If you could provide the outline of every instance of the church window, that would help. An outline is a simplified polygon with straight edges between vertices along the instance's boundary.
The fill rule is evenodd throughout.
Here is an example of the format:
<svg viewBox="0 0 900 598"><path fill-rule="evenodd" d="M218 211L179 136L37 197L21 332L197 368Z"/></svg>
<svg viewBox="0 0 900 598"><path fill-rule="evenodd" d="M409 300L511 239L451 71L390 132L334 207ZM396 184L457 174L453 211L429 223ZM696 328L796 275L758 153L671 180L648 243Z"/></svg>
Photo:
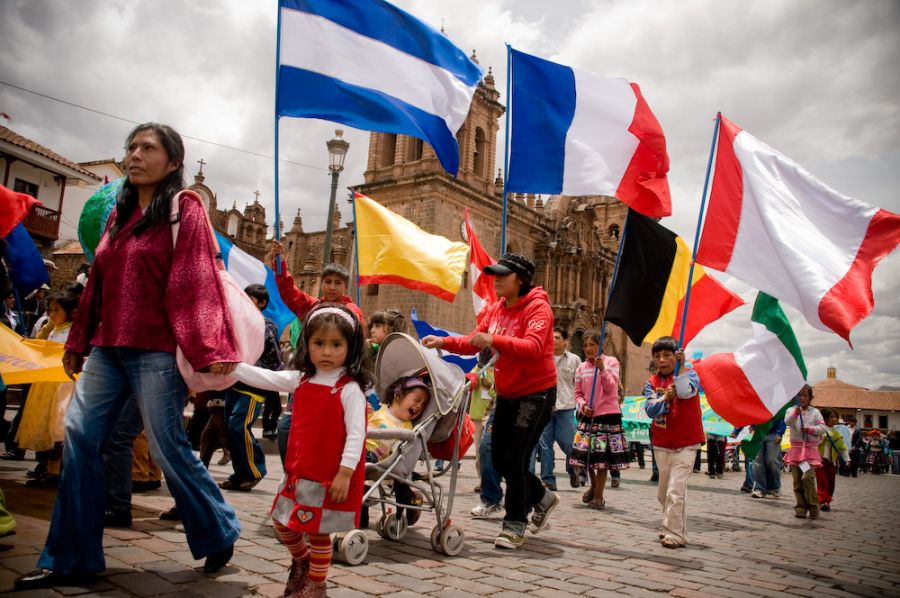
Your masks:
<svg viewBox="0 0 900 598"><path fill-rule="evenodd" d="M395 161L395 156L397 136L396 134L386 134L380 134L379 163L379 167L389 167L393 165Z"/></svg>
<svg viewBox="0 0 900 598"><path fill-rule="evenodd" d="M484 168L486 144L485 143L485 135L482 128L478 127L475 132L475 149L473 161L473 171L475 175L481 177L485 176Z"/></svg>
<svg viewBox="0 0 900 598"><path fill-rule="evenodd" d="M231 214L228 218L226 230L226 234L234 238L237 234L239 223L239 217L235 214Z"/></svg>
<svg viewBox="0 0 900 598"><path fill-rule="evenodd" d="M463 127L458 130L456 137L459 148L459 170L461 171L465 169L467 164L465 151L466 145L466 131L464 127Z"/></svg>
<svg viewBox="0 0 900 598"><path fill-rule="evenodd" d="M413 137L408 138L407 151L407 161L416 161L422 159L423 149L423 140Z"/></svg>
<svg viewBox="0 0 900 598"><path fill-rule="evenodd" d="M378 296L379 286L378 284L368 284L370 285L366 285L366 295L369 296Z"/></svg>
<svg viewBox="0 0 900 598"><path fill-rule="evenodd" d="M570 348L571 352L577 355L582 359L584 359L583 343L584 335L584 329L579 329L574 331L571 337L570 344Z"/></svg>
<svg viewBox="0 0 900 598"><path fill-rule="evenodd" d="M608 231L610 236L616 239L620 238L619 237L620 231L618 224L614 224L609 227Z"/></svg>

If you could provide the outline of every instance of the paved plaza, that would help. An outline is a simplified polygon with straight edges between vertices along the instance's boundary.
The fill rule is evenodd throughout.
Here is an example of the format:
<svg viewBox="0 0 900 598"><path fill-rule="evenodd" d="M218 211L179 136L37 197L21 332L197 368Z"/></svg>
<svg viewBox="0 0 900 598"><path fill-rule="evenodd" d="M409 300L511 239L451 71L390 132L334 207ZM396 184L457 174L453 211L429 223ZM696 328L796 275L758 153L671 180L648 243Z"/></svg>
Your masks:
<svg viewBox="0 0 900 598"><path fill-rule="evenodd" d="M473 458L463 460L453 520L466 531L465 549L455 558L433 552L429 537L435 518L426 513L401 542L386 540L370 529L369 556L361 566L333 565L329 578L329 597L342 598L373 596L491 597L644 595L701 596L785 596L900 595L900 475L862 475L857 479L839 478L834 509L816 521L794 519L790 476L784 475L781 499L753 499L739 491L743 474L729 472L722 481L694 473L689 484L688 505L689 547L678 550L664 549L657 540L660 512L649 469L625 471L620 489L607 488L605 511L588 510L580 503L581 490L570 489L565 475L561 480L562 503L540 536L526 535L526 543L519 551L499 551L492 546L500 521L473 520L467 513L477 502ZM250 493L226 492L226 497L238 510L243 529L230 565L212 577L202 574L202 561L193 561L177 523L158 520L157 514L173 504L165 489L135 496L133 529L109 529L104 540L108 570L89 587L23 592L16 596L96 595L101 596L204 596L223 598L246 595L281 596L290 555L274 538L267 514L281 470L277 456L268 455L269 476ZM45 537L55 491L24 487L25 473L35 463L0 461L0 483L18 523L17 534L0 540L0 593L11 590L15 576L32 569ZM231 466L212 466L216 479L225 480Z"/></svg>

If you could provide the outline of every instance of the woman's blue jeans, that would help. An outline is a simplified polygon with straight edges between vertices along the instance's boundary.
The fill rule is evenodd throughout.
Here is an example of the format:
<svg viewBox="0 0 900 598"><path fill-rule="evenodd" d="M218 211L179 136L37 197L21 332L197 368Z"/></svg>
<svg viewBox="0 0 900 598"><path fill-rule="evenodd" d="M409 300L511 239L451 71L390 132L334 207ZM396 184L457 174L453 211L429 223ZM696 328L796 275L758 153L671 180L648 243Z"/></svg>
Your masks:
<svg viewBox="0 0 900 598"><path fill-rule="evenodd" d="M177 369L174 354L126 348L94 348L76 384L66 417L62 475L46 544L37 565L63 575L92 574L106 569L102 543L106 492L102 450L127 401L135 400L142 415L152 457L162 470L183 522L190 550L195 558L200 559L225 549L239 539L240 527L234 509L226 503L214 480L192 450L184 430L183 417L187 389Z"/></svg>

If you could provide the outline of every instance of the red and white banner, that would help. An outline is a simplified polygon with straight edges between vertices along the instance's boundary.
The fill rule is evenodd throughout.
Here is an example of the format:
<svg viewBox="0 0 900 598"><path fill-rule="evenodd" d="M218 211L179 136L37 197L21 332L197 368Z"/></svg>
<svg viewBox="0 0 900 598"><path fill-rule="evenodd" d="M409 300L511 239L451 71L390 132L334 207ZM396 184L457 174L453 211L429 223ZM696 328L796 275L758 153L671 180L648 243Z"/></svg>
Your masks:
<svg viewBox="0 0 900 598"><path fill-rule="evenodd" d="M714 179L702 238L697 255L697 262L729 274L775 297L799 310L811 325L821 330L834 331L849 342L850 330L870 313L874 305L871 278L874 267L900 243L900 216L838 193L814 177L800 166L722 117L719 135Z"/></svg>
<svg viewBox="0 0 900 598"><path fill-rule="evenodd" d="M497 300L496 292L493 282L493 278L484 275L484 268L497 262L487 254L477 237L469 221L468 207L465 212L465 225L470 248L470 263L469 268L472 287L474 312L477 320L485 305L489 305Z"/></svg>

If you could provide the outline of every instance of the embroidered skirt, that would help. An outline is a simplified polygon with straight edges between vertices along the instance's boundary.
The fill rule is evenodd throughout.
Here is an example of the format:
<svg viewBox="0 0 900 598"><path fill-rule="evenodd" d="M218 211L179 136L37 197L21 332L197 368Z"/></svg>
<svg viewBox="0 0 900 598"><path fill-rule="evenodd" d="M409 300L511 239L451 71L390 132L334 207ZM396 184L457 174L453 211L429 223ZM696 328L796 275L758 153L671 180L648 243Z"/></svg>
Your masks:
<svg viewBox="0 0 900 598"><path fill-rule="evenodd" d="M628 443L622 428L622 417L620 413L602 415L590 418L584 417L579 419L571 453L570 464L575 467L593 470L601 470L606 469L619 470L629 468L630 455L628 449Z"/></svg>

